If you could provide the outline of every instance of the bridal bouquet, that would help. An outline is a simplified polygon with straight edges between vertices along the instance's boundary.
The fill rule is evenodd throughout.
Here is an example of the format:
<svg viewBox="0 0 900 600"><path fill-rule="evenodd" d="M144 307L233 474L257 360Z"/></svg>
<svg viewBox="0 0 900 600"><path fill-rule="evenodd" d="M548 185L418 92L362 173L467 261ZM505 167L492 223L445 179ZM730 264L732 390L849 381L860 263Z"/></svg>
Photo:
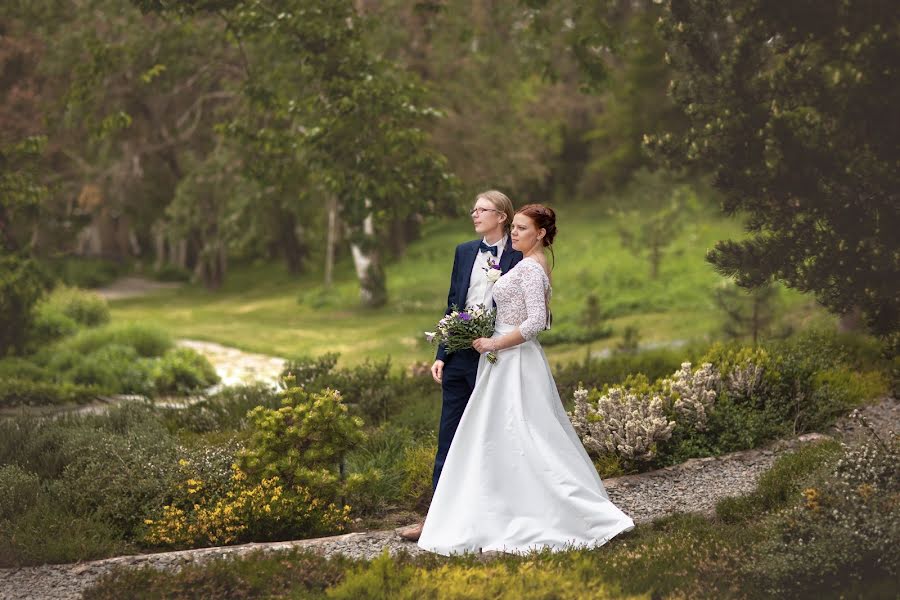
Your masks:
<svg viewBox="0 0 900 600"><path fill-rule="evenodd" d="M426 339L433 344L443 344L448 354L462 349L471 348L473 340L483 337L491 337L494 331L495 309L487 309L483 304L476 307L460 311L454 306L452 311L439 321L435 332L425 332ZM487 359L492 363L496 363L497 355L494 351L487 353Z"/></svg>

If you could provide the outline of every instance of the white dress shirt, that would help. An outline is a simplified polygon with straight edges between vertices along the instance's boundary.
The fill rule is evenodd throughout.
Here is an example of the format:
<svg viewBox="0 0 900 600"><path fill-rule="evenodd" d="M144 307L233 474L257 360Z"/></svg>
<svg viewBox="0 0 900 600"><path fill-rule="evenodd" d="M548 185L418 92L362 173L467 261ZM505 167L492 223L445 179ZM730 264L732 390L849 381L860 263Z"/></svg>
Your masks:
<svg viewBox="0 0 900 600"><path fill-rule="evenodd" d="M490 257L498 263L501 257L507 241L507 235L505 235L495 244L488 244L486 240L482 240L485 244L497 246L499 255L495 258L488 252L479 251L474 262L469 285L466 301L466 308L473 308L481 303L487 308L492 308L492 299L491 292L494 282L489 281L486 272L488 265L487 259Z"/></svg>

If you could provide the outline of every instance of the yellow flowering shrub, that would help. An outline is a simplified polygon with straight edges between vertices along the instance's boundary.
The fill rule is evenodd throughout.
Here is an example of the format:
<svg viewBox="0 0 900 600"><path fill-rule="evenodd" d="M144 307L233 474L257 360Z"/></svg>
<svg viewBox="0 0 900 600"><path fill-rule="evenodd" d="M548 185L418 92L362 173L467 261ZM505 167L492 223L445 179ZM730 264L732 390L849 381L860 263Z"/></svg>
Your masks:
<svg viewBox="0 0 900 600"><path fill-rule="evenodd" d="M190 547L209 545L223 545L252 541L264 541L302 537L310 534L341 531L349 521L349 506L340 507L312 496L307 489L298 486L285 487L278 477L267 478L255 483L249 482L244 472L235 467L233 477L234 487L219 498L207 493L201 480L189 479L183 483L187 500L180 505L166 505L158 519L146 519L144 541L155 546Z"/></svg>

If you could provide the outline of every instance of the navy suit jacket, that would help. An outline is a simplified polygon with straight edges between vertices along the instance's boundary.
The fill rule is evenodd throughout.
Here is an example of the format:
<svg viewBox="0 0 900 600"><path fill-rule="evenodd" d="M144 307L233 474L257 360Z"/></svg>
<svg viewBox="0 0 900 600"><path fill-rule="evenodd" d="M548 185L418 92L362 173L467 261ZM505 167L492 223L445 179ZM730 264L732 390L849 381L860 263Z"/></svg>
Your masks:
<svg viewBox="0 0 900 600"><path fill-rule="evenodd" d="M479 247L482 240L478 239L459 244L456 248L445 315L453 311L453 305L460 309L465 308L474 263L479 251ZM522 259L522 252L512 249L511 239L507 236L507 242L500 259L501 274L505 274ZM438 345L436 360L446 361L447 355L444 345Z"/></svg>

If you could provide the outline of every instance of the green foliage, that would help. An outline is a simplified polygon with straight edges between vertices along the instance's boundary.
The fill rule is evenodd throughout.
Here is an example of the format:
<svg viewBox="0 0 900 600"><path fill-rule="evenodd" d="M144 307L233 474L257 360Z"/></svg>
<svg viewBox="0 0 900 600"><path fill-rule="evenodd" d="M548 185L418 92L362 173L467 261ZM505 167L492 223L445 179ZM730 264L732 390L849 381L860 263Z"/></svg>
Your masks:
<svg viewBox="0 0 900 600"><path fill-rule="evenodd" d="M900 443L897 436L881 440L873 431L862 444L846 447L842 455L825 476L820 477L803 490L803 501L794 498L793 507L776 516L773 526L781 534L767 539L760 549L760 560L746 566L752 578L768 594L789 596L808 593L818 595L845 593L849 589L861 594L862 590L896 580L900 572L900 550L895 542L900 534L900 514L896 505L900 487Z"/></svg>
<svg viewBox="0 0 900 600"><path fill-rule="evenodd" d="M76 288L64 287L56 287L39 309L45 305L51 310L55 310L70 318L80 325L87 327L94 327L106 324L110 321L109 307L105 299L97 294Z"/></svg>
<svg viewBox="0 0 900 600"><path fill-rule="evenodd" d="M61 338L73 335L78 329L78 323L73 319L65 314L57 307L41 302L36 308L33 322L28 337L29 347L38 349Z"/></svg>
<svg viewBox="0 0 900 600"><path fill-rule="evenodd" d="M79 385L66 382L60 383L14 378L0 378L0 407L38 406L68 404L66 403L86 404L95 400L104 391L99 387Z"/></svg>
<svg viewBox="0 0 900 600"><path fill-rule="evenodd" d="M35 306L46 290L49 282L45 274L34 260L22 255L1 253L0 258L0 356L23 350L27 342L28 335L34 315ZM4 225L0 220L0 226Z"/></svg>
<svg viewBox="0 0 900 600"><path fill-rule="evenodd" d="M116 344L111 344L102 347L86 355L78 355L73 365L64 372L65 379L77 385L93 386L109 393L141 394L150 395L152 388L150 377L150 367L147 361L140 359L133 347Z"/></svg>
<svg viewBox="0 0 900 600"><path fill-rule="evenodd" d="M433 435L427 439L420 439L405 448L400 465L401 471L403 475L400 490L401 497L408 507L424 513L430 504L433 492L433 476L434 462L437 451L437 442Z"/></svg>
<svg viewBox="0 0 900 600"><path fill-rule="evenodd" d="M152 369L152 376L153 386L158 394L184 394L198 391L208 387L218 382L219 378L214 368L206 358L190 348L174 348L169 350L161 357L154 362Z"/></svg>
<svg viewBox="0 0 900 600"><path fill-rule="evenodd" d="M106 346L113 345L127 346L133 348L140 357L160 357L173 346L173 342L169 334L161 328L155 326L136 323L114 323L102 327L80 331L74 336L64 340L46 353L39 354L39 360L54 362L52 357L59 353L71 352L86 355Z"/></svg>
<svg viewBox="0 0 900 600"><path fill-rule="evenodd" d="M829 440L805 446L779 457L770 469L761 475L755 490L746 496L725 498L716 504L716 515L726 523L740 523L757 518L760 513L773 513L794 504L801 491L816 474L831 465L842 452L839 442Z"/></svg>
<svg viewBox="0 0 900 600"><path fill-rule="evenodd" d="M258 383L247 385L229 386L221 388L211 395L187 406L163 409L162 417L171 431L186 431L197 433L236 431L244 431L248 424L246 416L249 411L258 406L276 408L280 406L280 394L265 384Z"/></svg>
<svg viewBox="0 0 900 600"><path fill-rule="evenodd" d="M72 288L87 289L99 288L111 283L127 272L127 265L121 262L104 259L81 257L62 257L49 259L43 258L39 261L48 271L52 273L55 279Z"/></svg>
<svg viewBox="0 0 900 600"><path fill-rule="evenodd" d="M275 554L259 552L240 559L219 559L200 564L187 563L176 572L159 570L151 567L116 570L100 578L96 585L86 590L83 597L87 600L118 600L125 597L141 600L153 598L166 598L172 600L185 600L220 597L224 592L233 600L248 600L254 598L278 596L304 599L311 598L324 598L324 590L342 580L349 569L355 562L338 554L328 558L319 554L307 551L292 550Z"/></svg>
<svg viewBox="0 0 900 600"><path fill-rule="evenodd" d="M710 171L724 196L723 207L728 214L747 213L749 239L720 241L707 257L721 274L733 277L743 287L756 288L775 278L800 291L814 294L821 303L839 315L859 307L872 332L886 337L899 331L897 237L900 221L896 192L900 187L900 172L896 169L898 128L894 100L900 92L897 78L885 76L900 48L900 17L890 2L849 1L837 4L777 3L737 0L718 2L692 0L667 3L661 24L675 74L670 92L690 123L687 133L653 136L647 141L674 163Z"/></svg>
<svg viewBox="0 0 900 600"><path fill-rule="evenodd" d="M14 519L34 504L41 492L40 480L38 476L25 470L14 464L0 465L0 522Z"/></svg>
<svg viewBox="0 0 900 600"><path fill-rule="evenodd" d="M631 374L643 374L654 380L669 374L678 368L687 353L682 350L657 349L633 354L617 354L604 359L588 358L580 362L555 365L553 373L560 395L564 402L569 402L580 383L589 389L594 388L602 389L606 385L614 384L624 380Z"/></svg>
<svg viewBox="0 0 900 600"><path fill-rule="evenodd" d="M238 463L252 481L277 476L287 487L301 486L310 490L316 498L337 501L341 496L347 483L340 478L339 467L347 452L365 439L362 419L350 415L338 392L330 390L311 393L294 386L283 391L282 406L276 409L256 407L247 414L252 431Z"/></svg>
<svg viewBox="0 0 900 600"><path fill-rule="evenodd" d="M360 599L374 600L411 599L437 596L456 599L486 597L508 600L549 598L570 599L603 598L638 598L642 597L622 594L603 583L600 578L585 577L593 567L589 558L573 556L565 566L525 561L518 565L496 564L471 566L465 565L449 565L427 570L404 564L391 558L386 551L366 566L348 573L344 581L328 591L328 597L339 600Z"/></svg>
<svg viewBox="0 0 900 600"><path fill-rule="evenodd" d="M646 258L650 266L650 279L655 281L659 276L662 260L692 214L697 212L698 206L697 194L689 185L678 183L670 176L662 172L651 173L645 170L641 170L634 175L634 180L624 192L625 202L631 209L618 211L619 226L618 231L620 240L623 246L636 256ZM633 207L642 205L652 207L648 215L648 210L640 211Z"/></svg>

